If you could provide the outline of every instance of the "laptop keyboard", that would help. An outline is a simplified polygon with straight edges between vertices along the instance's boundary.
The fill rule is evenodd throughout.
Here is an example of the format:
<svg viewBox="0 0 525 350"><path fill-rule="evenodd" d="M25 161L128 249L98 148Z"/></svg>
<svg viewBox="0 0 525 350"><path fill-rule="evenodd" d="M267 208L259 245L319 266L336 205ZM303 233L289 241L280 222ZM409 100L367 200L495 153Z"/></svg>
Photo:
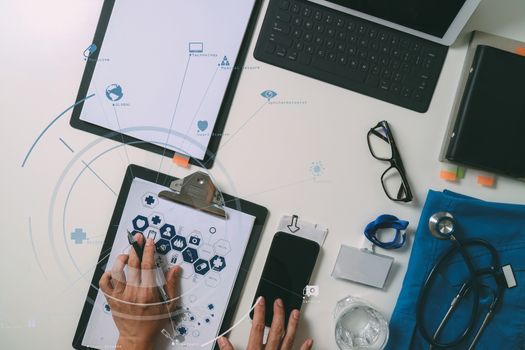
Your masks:
<svg viewBox="0 0 525 350"><path fill-rule="evenodd" d="M303 0L270 0L254 53L256 59L332 84L419 112L427 111L448 50L446 46L441 45L344 13Z"/></svg>

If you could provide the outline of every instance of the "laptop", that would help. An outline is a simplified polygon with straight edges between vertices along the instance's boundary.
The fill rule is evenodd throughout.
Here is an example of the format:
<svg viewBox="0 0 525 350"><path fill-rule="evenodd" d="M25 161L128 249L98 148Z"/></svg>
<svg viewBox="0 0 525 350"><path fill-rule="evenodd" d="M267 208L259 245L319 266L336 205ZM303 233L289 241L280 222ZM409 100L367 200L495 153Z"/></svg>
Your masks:
<svg viewBox="0 0 525 350"><path fill-rule="evenodd" d="M255 58L261 61L415 111L423 113L428 110L449 46L454 42L481 0L311 0L270 0L254 53Z"/></svg>

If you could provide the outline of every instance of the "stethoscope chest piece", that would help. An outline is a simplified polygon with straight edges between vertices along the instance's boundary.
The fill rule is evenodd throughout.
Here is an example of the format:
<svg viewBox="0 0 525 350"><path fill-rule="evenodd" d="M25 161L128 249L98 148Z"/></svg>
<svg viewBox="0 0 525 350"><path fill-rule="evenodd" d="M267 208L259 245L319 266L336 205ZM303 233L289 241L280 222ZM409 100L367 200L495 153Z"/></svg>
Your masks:
<svg viewBox="0 0 525 350"><path fill-rule="evenodd" d="M438 239L443 240L451 239L455 232L455 228L456 224L454 218L451 213L445 212L439 212L432 215L429 220L429 228L430 232L434 237Z"/></svg>

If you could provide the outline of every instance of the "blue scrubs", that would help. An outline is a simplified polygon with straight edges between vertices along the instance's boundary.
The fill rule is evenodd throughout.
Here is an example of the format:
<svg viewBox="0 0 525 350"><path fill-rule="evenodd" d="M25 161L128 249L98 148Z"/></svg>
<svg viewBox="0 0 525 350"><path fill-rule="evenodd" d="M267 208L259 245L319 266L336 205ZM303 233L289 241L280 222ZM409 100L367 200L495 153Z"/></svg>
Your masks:
<svg viewBox="0 0 525 350"><path fill-rule="evenodd" d="M435 239L429 232L428 224L430 216L437 212L446 211L453 215L457 222L456 233L457 238L478 238L488 241L499 251L501 265L512 264L518 287L504 290L503 301L479 340L476 350L525 349L525 206L487 202L457 194L450 191L439 192L429 191L418 226L408 267L403 284L390 324L390 338L386 349L394 350L417 349L428 349L429 345L416 328L416 305L421 288L430 271L439 258L451 245L451 241ZM425 309L424 318L427 329L432 335L448 309L453 298L468 275L463 259L458 255L453 258L450 263L439 276L430 293ZM472 299L467 296L448 323L439 340L446 342L454 339L467 323ZM468 340L456 349L467 349L478 329L492 300L492 291L495 287L493 280L489 278L483 281L484 286L480 294L481 306L477 317L478 323ZM490 266L490 253L480 249L469 249L469 253L474 257L474 265L478 268Z"/></svg>

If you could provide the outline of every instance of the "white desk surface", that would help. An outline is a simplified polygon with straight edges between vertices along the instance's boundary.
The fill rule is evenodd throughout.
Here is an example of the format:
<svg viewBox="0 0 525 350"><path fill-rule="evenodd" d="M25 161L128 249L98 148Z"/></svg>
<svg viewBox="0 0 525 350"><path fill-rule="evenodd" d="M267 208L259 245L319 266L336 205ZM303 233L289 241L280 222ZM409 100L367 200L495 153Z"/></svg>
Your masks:
<svg viewBox="0 0 525 350"><path fill-rule="evenodd" d="M496 190L476 185L476 171L467 171L467 178L459 184L446 183L437 177L441 166L438 155L466 51L466 35L462 35L450 50L429 111L423 115L256 61L251 54L258 36L255 32L246 65L260 67L243 73L225 130L234 138L223 137L224 148L220 150L217 163L211 172L223 190L266 206L270 212L238 309L237 318L249 309L280 215L292 213L327 226L330 230L311 282L320 286L319 303L306 305L298 338L314 337L318 349L335 349L332 313L336 301L348 295L364 297L389 317L396 301L407 265L410 251L392 252L396 262L385 290L378 290L334 279L330 276L340 244L360 246L364 225L382 213L390 213L410 221L410 229L414 231L428 189L449 189L488 200L525 203L525 184L499 177ZM1 195L3 248L0 257L2 284L0 295L0 349L69 349L92 274L90 268L96 261L116 198L91 172L85 172L73 197L65 230L84 224L91 241L73 249L73 260L66 256L64 242L49 239L48 214L54 188L66 165L87 145L98 137L71 128L68 123L70 112L57 121L44 135L23 168L21 163L35 138L56 116L74 102L84 65L81 55L92 39L103 0L51 0L47 1L11 0L0 3L0 109L3 121L0 131L2 167ZM384 194L378 178L386 165L370 157L365 138L368 129L383 118L390 121L417 200L411 205L394 204ZM521 0L484 0L464 31L476 29L525 41L525 6ZM128 160L120 149L92 163L91 168L117 193ZM156 170L162 157L129 147L130 161ZM278 91L275 101L306 101L303 105L266 105L253 117L253 113L265 102L259 94L266 89ZM251 324L247 319L232 331L231 338L238 349L244 348ZM319 161L324 165L324 173L314 183L309 168L311 163ZM161 170L180 177L190 172L173 166L165 160ZM71 173L78 173L83 167L81 161L91 162L93 154L88 151L75 162ZM83 278L72 266L73 261L86 273ZM117 144L104 140L98 150ZM69 151L58 138L63 138L76 153ZM59 187L57 203L62 199L64 188ZM60 261L52 254L54 246Z"/></svg>

